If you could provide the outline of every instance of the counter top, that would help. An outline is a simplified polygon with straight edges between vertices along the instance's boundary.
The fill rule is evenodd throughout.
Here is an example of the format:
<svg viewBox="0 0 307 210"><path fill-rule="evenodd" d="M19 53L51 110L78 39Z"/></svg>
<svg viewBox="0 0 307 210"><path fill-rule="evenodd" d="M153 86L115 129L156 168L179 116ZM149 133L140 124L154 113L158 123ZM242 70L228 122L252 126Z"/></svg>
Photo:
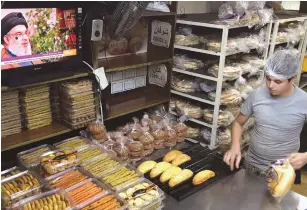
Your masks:
<svg viewBox="0 0 307 210"><path fill-rule="evenodd" d="M299 206L300 198L299 194L293 192L289 192L280 203L276 202L267 190L266 183L263 179L242 169L235 174L217 182L201 190L179 202L170 196L166 195L165 206L164 210L227 210L291 210L295 210Z"/></svg>

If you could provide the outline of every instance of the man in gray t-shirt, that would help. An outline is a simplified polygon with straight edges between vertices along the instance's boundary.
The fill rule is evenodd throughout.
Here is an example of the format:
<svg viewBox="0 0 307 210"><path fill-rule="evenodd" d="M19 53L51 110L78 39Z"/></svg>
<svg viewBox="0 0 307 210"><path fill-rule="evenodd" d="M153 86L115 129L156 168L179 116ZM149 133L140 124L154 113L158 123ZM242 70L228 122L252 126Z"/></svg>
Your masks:
<svg viewBox="0 0 307 210"><path fill-rule="evenodd" d="M300 146L300 134L307 117L307 93L293 85L293 79L301 67L299 59L289 51L285 50L277 51L266 63L266 83L267 87L261 87L253 91L248 97L241 108L241 112L232 125L232 143L231 148L224 156L224 161L233 169L235 165L238 169L241 160L240 141L243 126L250 116L255 116L255 126L251 133L251 141L249 149L247 153L245 165L249 168L257 169L258 171L263 172L268 168L270 162L275 160L288 158L295 169L303 167L307 162L307 153L297 153Z"/></svg>

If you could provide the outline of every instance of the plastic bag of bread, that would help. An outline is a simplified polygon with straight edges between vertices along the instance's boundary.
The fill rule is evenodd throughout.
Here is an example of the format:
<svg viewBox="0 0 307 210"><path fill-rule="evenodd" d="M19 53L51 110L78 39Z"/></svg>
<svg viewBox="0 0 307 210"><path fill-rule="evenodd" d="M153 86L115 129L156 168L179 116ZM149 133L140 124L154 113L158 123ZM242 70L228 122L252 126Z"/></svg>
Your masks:
<svg viewBox="0 0 307 210"><path fill-rule="evenodd" d="M239 91L241 95L241 97L245 100L248 96L254 89L249 85L247 83L246 79L242 77L240 77L236 80L235 85L235 89Z"/></svg>
<svg viewBox="0 0 307 210"><path fill-rule="evenodd" d="M219 126L228 126L233 122L234 118L234 117L230 111L223 109L225 110L221 109L219 111L218 122L217 122ZM213 122L213 118L214 110L212 109L204 109L204 119L208 122L212 123Z"/></svg>
<svg viewBox="0 0 307 210"><path fill-rule="evenodd" d="M245 55L240 58L244 61L247 61L251 66L255 68L255 67L259 69L263 68L265 64L265 61L264 60L259 58L255 56L249 55Z"/></svg>
<svg viewBox="0 0 307 210"><path fill-rule="evenodd" d="M125 161L129 159L129 155L130 153L129 149L126 145L127 139L125 138L128 138L119 133L117 137L116 142L114 149L114 150L117 154L117 156L121 161Z"/></svg>
<svg viewBox="0 0 307 210"><path fill-rule="evenodd" d="M176 32L175 39L175 44L186 46L189 46L201 44L200 43L199 37L193 34L192 33L192 28L188 27L179 27L178 31Z"/></svg>
<svg viewBox="0 0 307 210"><path fill-rule="evenodd" d="M98 118L95 122L88 124L87 129L90 133L93 139L98 141L101 142L105 142L103 141L107 140L106 135L106 130L102 119L100 118Z"/></svg>
<svg viewBox="0 0 307 210"><path fill-rule="evenodd" d="M241 103L242 102L242 98L240 92L233 88L229 88L231 89L225 89L222 91L220 100L221 104L226 105L237 105ZM216 94L215 92L211 92L210 94L209 92L208 98L213 101L215 101Z"/></svg>
<svg viewBox="0 0 307 210"><path fill-rule="evenodd" d="M166 133L163 129L163 125L161 121L160 123L154 123L154 125L151 132L152 136L154 136L155 140L154 141L154 148L157 149L164 149L165 147L164 143L165 141Z"/></svg>
<svg viewBox="0 0 307 210"><path fill-rule="evenodd" d="M135 160L137 160L143 157L144 153L144 146L142 142L137 140L131 139L129 139L127 145L128 148L130 153L130 159Z"/></svg>
<svg viewBox="0 0 307 210"><path fill-rule="evenodd" d="M142 134L139 139L139 141L143 144L144 148L144 156L147 156L151 154L154 150L154 142L155 138L146 130L143 130L142 128Z"/></svg>
<svg viewBox="0 0 307 210"><path fill-rule="evenodd" d="M177 76L173 76L171 84L171 86L174 90L185 93L191 93L197 91L199 89L199 85L195 80L190 77Z"/></svg>
<svg viewBox="0 0 307 210"><path fill-rule="evenodd" d="M268 184L268 188L272 196L276 198L279 203L282 199L291 189L294 183L295 177L295 172L293 168L288 159L280 159L282 160L277 160L271 164L266 176L266 179Z"/></svg>
<svg viewBox="0 0 307 210"><path fill-rule="evenodd" d="M165 140L164 145L167 147L172 147L176 145L177 143L177 137L176 132L172 127L170 123L170 120L167 118L163 120L163 124L164 128L163 128L165 132Z"/></svg>
<svg viewBox="0 0 307 210"><path fill-rule="evenodd" d="M183 116L187 116L188 118L192 118L197 119L201 118L203 114L203 110L199 106L190 104L189 102L180 101L176 101L176 110L179 115Z"/></svg>
<svg viewBox="0 0 307 210"><path fill-rule="evenodd" d="M114 149L116 145L116 142L113 140L112 139L109 132L108 134L107 132L106 137L107 135L107 139L104 143L103 141L103 147L106 151L109 156L111 157L115 157L117 156L117 152L115 152L115 149Z"/></svg>
<svg viewBox="0 0 307 210"><path fill-rule="evenodd" d="M209 144L210 144L211 140L211 130L208 128L203 128L200 132L200 136L204 141L204 143Z"/></svg>
<svg viewBox="0 0 307 210"><path fill-rule="evenodd" d="M132 126L131 125L131 130L129 134L128 132L128 137L134 139L139 139L142 134L141 125L139 121L135 116L133 119L134 122Z"/></svg>
<svg viewBox="0 0 307 210"><path fill-rule="evenodd" d="M142 131L144 131L149 132L150 128L149 125L152 124L152 121L149 117L148 113L144 113L144 114L141 120Z"/></svg>
<svg viewBox="0 0 307 210"><path fill-rule="evenodd" d="M218 129L217 134L217 139L219 144L222 145L229 145L230 147L231 141L231 131L227 128L222 127Z"/></svg>
<svg viewBox="0 0 307 210"><path fill-rule="evenodd" d="M185 137L192 138L196 138L200 137L200 129L198 128L188 127L187 132L187 136Z"/></svg>
<svg viewBox="0 0 307 210"><path fill-rule="evenodd" d="M260 71L258 75L252 76L247 79L247 85L248 85L255 89L256 88L258 87L263 83L264 79L264 72L262 71Z"/></svg>
<svg viewBox="0 0 307 210"><path fill-rule="evenodd" d="M224 66L223 77L223 81L229 81L234 80L240 77L242 73L242 70L240 66L239 65L227 64ZM208 72L214 76L218 78L219 66L218 64L214 64L213 66L209 68Z"/></svg>
<svg viewBox="0 0 307 210"><path fill-rule="evenodd" d="M200 69L204 67L204 63L200 60L189 58L187 55L183 54L177 54L179 55L175 55L173 59L174 65L176 68L184 70L195 70Z"/></svg>

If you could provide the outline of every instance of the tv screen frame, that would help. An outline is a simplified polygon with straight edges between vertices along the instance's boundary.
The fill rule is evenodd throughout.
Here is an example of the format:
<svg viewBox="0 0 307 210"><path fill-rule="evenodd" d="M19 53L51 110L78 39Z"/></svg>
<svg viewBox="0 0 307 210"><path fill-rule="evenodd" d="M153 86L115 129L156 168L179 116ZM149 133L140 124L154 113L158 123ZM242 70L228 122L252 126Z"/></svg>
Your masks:
<svg viewBox="0 0 307 210"><path fill-rule="evenodd" d="M59 71L64 71L67 69L77 68L82 65L83 58L82 34L83 10L81 3L75 2L4 2L1 9L16 9L18 12L18 9L49 8L55 8L64 10L67 9L75 9L76 19L76 30L75 28L76 36L76 51L77 51L76 55L68 56L67 59L62 60L54 62L25 66L15 68L5 69L1 70L2 81L5 79L10 79L10 77L27 75L32 72Z"/></svg>

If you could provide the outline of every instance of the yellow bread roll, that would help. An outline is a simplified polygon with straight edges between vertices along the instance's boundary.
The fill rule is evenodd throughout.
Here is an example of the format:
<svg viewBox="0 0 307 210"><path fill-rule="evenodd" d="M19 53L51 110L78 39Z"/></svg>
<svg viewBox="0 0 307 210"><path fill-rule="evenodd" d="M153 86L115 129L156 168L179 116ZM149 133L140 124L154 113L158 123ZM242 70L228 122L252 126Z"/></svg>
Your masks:
<svg viewBox="0 0 307 210"><path fill-rule="evenodd" d="M165 171L164 171L160 177L160 182L164 183L165 182L169 180L173 177L178 174L182 171L182 169L176 166L173 166L171 167Z"/></svg>
<svg viewBox="0 0 307 210"><path fill-rule="evenodd" d="M170 163L164 162L160 162L156 164L154 168L150 171L150 177L153 178L157 177L158 176L168 169L172 166Z"/></svg>
<svg viewBox="0 0 307 210"><path fill-rule="evenodd" d="M163 161L166 162L172 162L175 158L177 156L183 154L181 151L177 150L173 150L169 152L164 156Z"/></svg>
<svg viewBox="0 0 307 210"><path fill-rule="evenodd" d="M194 176L193 179L192 183L195 185L198 185L202 183L215 176L215 173L213 171L209 170L205 170L201 171Z"/></svg>
<svg viewBox="0 0 307 210"><path fill-rule="evenodd" d="M142 174L144 174L148 172L152 169L154 168L157 163L154 161L144 161L144 162L140 164L137 168Z"/></svg>
<svg viewBox="0 0 307 210"><path fill-rule="evenodd" d="M295 179L295 173L293 168L289 162L287 161L283 161L285 162L281 165L279 165L273 166L273 168L276 172L278 175L277 180L279 181L274 180L270 183L268 185L274 197L280 197L285 195L291 189Z"/></svg>
<svg viewBox="0 0 307 210"><path fill-rule="evenodd" d="M172 161L172 165L177 166L178 166L192 159L191 158L191 157L185 154L181 154L181 155L176 156L174 160Z"/></svg>
<svg viewBox="0 0 307 210"><path fill-rule="evenodd" d="M169 187L173 187L183 182L193 176L193 172L191 170L187 169L183 169L180 173L171 178L169 182Z"/></svg>

